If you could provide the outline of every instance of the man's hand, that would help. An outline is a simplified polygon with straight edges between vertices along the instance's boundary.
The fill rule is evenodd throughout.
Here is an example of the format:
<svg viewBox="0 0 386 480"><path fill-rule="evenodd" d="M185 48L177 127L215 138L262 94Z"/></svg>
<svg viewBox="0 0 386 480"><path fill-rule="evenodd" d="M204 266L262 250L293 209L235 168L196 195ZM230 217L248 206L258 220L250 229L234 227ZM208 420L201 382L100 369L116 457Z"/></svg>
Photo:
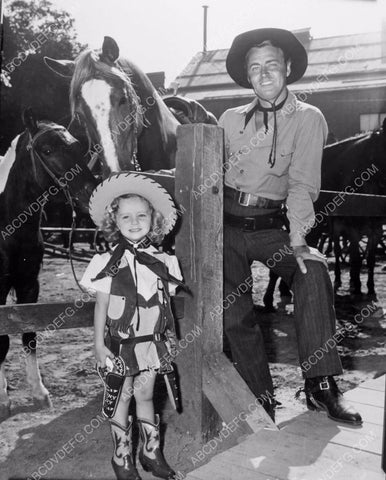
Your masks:
<svg viewBox="0 0 386 480"><path fill-rule="evenodd" d="M307 269L304 260L313 260L321 262L327 267L328 266L325 254L324 255L316 249L312 247L305 245L299 246L292 246L295 258L298 264L300 269L303 274L307 273Z"/></svg>

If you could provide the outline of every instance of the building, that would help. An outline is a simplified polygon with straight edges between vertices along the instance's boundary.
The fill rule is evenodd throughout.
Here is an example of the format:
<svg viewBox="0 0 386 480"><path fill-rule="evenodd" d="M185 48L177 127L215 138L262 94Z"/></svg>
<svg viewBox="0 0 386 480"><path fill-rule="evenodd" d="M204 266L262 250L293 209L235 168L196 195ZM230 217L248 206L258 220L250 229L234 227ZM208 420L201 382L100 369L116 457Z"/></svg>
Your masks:
<svg viewBox="0 0 386 480"><path fill-rule="evenodd" d="M320 108L326 117L332 137L339 140L353 135L359 132L378 128L386 116L386 36L379 32L355 34L322 38L312 38L309 28L293 31L308 51L309 63L305 76L299 81L289 87L300 99ZM222 49L197 53L175 81L178 85L178 94L197 100L218 117L226 109L247 103L253 99L252 91L237 86L226 72L225 61L228 49Z"/></svg>

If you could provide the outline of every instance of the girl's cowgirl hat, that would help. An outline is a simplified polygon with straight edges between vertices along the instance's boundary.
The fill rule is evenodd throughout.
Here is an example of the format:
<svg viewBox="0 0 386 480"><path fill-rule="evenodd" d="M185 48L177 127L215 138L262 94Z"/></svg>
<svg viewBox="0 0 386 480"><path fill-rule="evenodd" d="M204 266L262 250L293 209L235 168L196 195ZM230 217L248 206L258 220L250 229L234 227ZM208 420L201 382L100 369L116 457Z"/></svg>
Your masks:
<svg viewBox="0 0 386 480"><path fill-rule="evenodd" d="M96 225L101 227L106 209L114 199L122 195L129 194L140 195L149 201L153 207L163 215L164 219L162 224L163 232L165 235L172 230L177 220L177 210L171 196L163 186L148 176L142 174L130 172L121 172L123 173L113 174L96 187L90 198L89 207L90 216Z"/></svg>

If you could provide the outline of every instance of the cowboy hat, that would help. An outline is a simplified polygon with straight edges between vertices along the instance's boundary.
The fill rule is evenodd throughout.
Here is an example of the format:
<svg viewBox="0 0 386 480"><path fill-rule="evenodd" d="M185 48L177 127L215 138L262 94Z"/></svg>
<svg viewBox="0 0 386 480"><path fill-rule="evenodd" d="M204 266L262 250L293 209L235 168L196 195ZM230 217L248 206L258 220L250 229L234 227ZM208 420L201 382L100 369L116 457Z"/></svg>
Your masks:
<svg viewBox="0 0 386 480"><path fill-rule="evenodd" d="M273 28L261 28L242 33L235 38L228 53L226 61L226 67L229 74L236 83L245 88L252 88L247 76L247 72L245 66L245 59L246 55L251 48L269 40L284 52L285 56L291 60L291 71L287 79L287 84L290 84L300 79L305 72L308 64L307 53L304 47L292 32L283 29Z"/></svg>
<svg viewBox="0 0 386 480"><path fill-rule="evenodd" d="M177 220L177 211L172 198L165 188L151 178L145 175L131 172L124 172L116 174L112 174L95 188L90 198L89 207L90 216L97 226L101 226L106 209L114 199L122 195L129 194L139 195L147 199L152 206L163 215L164 219L163 224L163 233L166 234L172 230Z"/></svg>

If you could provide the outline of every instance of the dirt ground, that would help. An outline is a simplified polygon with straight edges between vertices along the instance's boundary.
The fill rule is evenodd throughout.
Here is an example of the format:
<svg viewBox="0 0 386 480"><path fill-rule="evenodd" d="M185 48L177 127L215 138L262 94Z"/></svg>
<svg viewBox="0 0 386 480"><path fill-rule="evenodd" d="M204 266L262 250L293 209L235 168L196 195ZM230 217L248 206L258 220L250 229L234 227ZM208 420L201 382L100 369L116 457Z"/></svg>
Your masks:
<svg viewBox="0 0 386 480"><path fill-rule="evenodd" d="M16 479L75 480L91 479L108 480L115 478L110 463L112 448L107 424L100 415L102 389L99 379L95 372L92 348L92 328L57 330L47 341L43 341L39 348L39 361L44 382L50 392L53 404L51 409L39 410L33 405L25 375L21 351L21 340L19 336L11 336L11 347L6 364L12 408L12 416L0 424L0 480ZM339 327L352 323L353 328L345 329L346 335L339 347L345 371L340 380L340 386L343 391L354 388L364 381L385 373L386 357L385 333L386 327L385 311L386 305L385 258L377 263L375 276L378 299L375 307L370 300L354 303L348 293L348 273L346 267L343 277L343 286L336 296L336 308ZM306 411L304 399L295 400L294 393L303 385L298 366L295 333L293 325L293 305L281 303L279 293L275 294L276 313L265 313L261 310L262 298L268 275L255 268L255 300L258 317L264 332L278 401L282 404L277 411L277 424ZM162 415L162 421L166 430L164 451L167 459L182 476L199 465L193 464L191 459L201 447L199 441L181 428L178 417L166 400ZM68 260L45 257L40 279L41 291L39 302L72 301L80 295L74 282ZM75 267L79 278L87 263L76 262ZM360 324L355 322L354 316L360 312L363 320ZM139 469L142 479L155 478ZM159 384L160 398L165 394L163 385ZM228 444L222 443L219 448L226 448ZM330 271L334 263L330 258Z"/></svg>

